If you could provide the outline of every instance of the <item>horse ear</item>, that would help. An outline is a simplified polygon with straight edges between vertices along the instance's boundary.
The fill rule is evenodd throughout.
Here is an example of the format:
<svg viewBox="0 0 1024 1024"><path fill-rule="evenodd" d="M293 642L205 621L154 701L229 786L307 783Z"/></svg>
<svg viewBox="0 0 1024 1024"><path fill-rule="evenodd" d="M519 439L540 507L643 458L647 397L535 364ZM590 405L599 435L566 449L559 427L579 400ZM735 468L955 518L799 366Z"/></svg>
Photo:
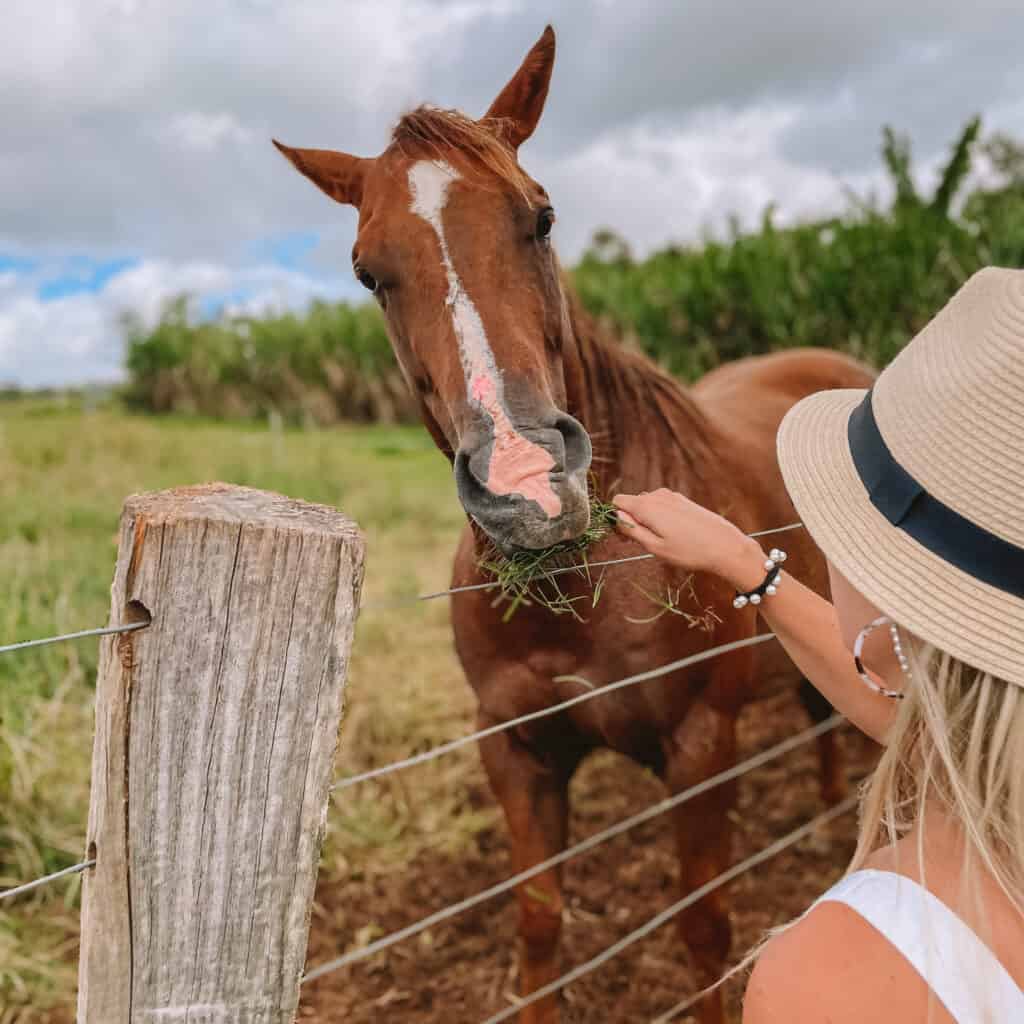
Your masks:
<svg viewBox="0 0 1024 1024"><path fill-rule="evenodd" d="M273 139L274 145L298 170L332 198L341 203L358 207L362 199L363 183L369 160L334 151L313 149L298 149L287 146Z"/></svg>
<svg viewBox="0 0 1024 1024"><path fill-rule="evenodd" d="M485 117L507 119L509 123L508 139L516 149L532 135L541 117L548 92L555 56L555 35L550 23L527 55L519 68L488 110Z"/></svg>

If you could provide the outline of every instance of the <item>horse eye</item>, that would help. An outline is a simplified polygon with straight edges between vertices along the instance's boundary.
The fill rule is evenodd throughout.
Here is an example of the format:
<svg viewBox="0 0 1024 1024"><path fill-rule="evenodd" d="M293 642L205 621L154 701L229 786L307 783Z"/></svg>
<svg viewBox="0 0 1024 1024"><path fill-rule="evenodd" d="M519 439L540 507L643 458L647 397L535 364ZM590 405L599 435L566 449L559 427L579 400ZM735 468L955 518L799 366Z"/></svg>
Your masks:
<svg viewBox="0 0 1024 1024"><path fill-rule="evenodd" d="M372 292L376 292L378 288L378 282L370 273L361 267L355 266L355 274L359 282L368 290Z"/></svg>
<svg viewBox="0 0 1024 1024"><path fill-rule="evenodd" d="M540 240L547 239L550 235L555 219L554 209L546 208L539 213L536 228L536 237Z"/></svg>

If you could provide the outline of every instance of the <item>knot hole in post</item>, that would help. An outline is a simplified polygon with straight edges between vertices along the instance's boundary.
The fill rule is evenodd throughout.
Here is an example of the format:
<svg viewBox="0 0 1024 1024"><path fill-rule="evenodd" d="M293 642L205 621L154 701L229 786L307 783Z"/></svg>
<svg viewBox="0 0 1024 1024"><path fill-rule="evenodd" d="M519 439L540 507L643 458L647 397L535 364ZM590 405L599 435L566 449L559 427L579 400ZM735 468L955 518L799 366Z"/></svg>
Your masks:
<svg viewBox="0 0 1024 1024"><path fill-rule="evenodd" d="M140 600L131 600L126 603L124 610L124 618L125 624L131 624L142 623L149 625L152 620L152 616L148 608Z"/></svg>

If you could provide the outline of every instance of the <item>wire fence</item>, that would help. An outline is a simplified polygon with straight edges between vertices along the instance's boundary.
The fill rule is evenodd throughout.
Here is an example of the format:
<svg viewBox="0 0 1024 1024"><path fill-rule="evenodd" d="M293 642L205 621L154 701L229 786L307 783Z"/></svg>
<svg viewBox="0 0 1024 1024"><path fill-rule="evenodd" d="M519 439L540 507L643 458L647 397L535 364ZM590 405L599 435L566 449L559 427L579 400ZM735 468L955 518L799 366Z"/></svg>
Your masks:
<svg viewBox="0 0 1024 1024"><path fill-rule="evenodd" d="M846 720L839 714L683 791L667 798L482 891L447 906L389 934L317 966L303 976L302 985L369 958L515 888L543 872L564 863L644 823L838 728ZM405 759L359 773L334 784L335 792L424 763L496 734L565 711L581 703L633 685L676 672L719 655L777 638L769 632L715 647L598 687L577 676L556 677L556 681L577 682L587 691L559 703L474 732ZM852 796L746 859L675 903L596 956L489 1018L484 1024L496 1024L519 1013L521 1009L565 987L599 967L711 893L803 839L813 831L854 808L858 799ZM499 583L488 582L424 594L403 603L431 600L467 591L495 589ZM654 556L644 555L587 563L586 570L641 561ZM701 996L700 992L677 1005L657 1019L665 1022L682 1012ZM755 538L802 527L802 522L749 534ZM580 566L556 569L557 573L581 572Z"/></svg>
<svg viewBox="0 0 1024 1024"><path fill-rule="evenodd" d="M0 901L22 895L53 881L76 874L96 865L96 859L90 859L7 890L0 891Z"/></svg>
<svg viewBox="0 0 1024 1024"><path fill-rule="evenodd" d="M726 653L772 640L776 638L774 633L764 633L704 650L653 669L631 675L597 688L576 676L557 676L554 681L571 681L589 687L585 692L561 702L485 728L405 759L363 772L337 782L331 789L336 792L373 778L379 778L397 771L433 760L469 744L516 727L559 713L585 702L634 685L678 671L698 663Z"/></svg>
<svg viewBox="0 0 1024 1024"><path fill-rule="evenodd" d="M313 968L302 977L304 984L373 956L519 886L539 874L591 850L631 830L838 728L844 720L837 714L681 792L664 799L485 890L447 906L403 928ZM342 779L332 787L335 792L430 761L488 737L570 709L588 700L676 672L721 655L777 638L773 633L764 633L717 646L597 687L581 676L557 676L555 682L573 682L585 691L564 701L466 735L410 757ZM856 797L849 798L683 897L596 956L488 1018L485 1024L497 1024L517 1014L521 1009L564 988L599 967L707 895L801 840L815 829L854 808ZM148 627L148 621L104 627L0 646L0 654L84 638L126 633ZM0 901L19 897L49 883L84 871L96 865L94 858L0 892ZM362 605L375 609L433 600L468 591L496 589L501 583L493 581L422 594L413 598ZM653 555L645 554L587 563L586 570L649 560ZM658 1017L655 1024L665 1024L687 1008L700 996L699 992ZM754 538L800 528L800 522L749 534ZM553 574L581 572L581 566L553 569Z"/></svg>
<svg viewBox="0 0 1024 1024"><path fill-rule="evenodd" d="M501 585L500 581L495 580L476 584L463 585L406 598L387 599L362 603L359 611L377 611L407 606L422 602L434 600L462 593L498 589ZM590 570L654 559L656 556L649 553L607 560L589 561L579 565L558 567L550 570L548 575L553 576L584 573ZM753 532L747 535L753 539L804 527L801 521L782 526Z"/></svg>
<svg viewBox="0 0 1024 1024"><path fill-rule="evenodd" d="M18 642L0 646L0 654L28 649L77 639L125 633L145 628L149 622L138 622L118 626L100 627L44 638ZM10 899L27 893L54 881L77 874L95 865L95 859L90 859L28 882L0 892L0 901Z"/></svg>
<svg viewBox="0 0 1024 1024"><path fill-rule="evenodd" d="M851 795L835 806L782 838L738 866L746 865L745 870L749 870L798 842L814 831L856 808L859 796ZM649 1024L668 1024L691 1007L707 994L708 990L704 989L684 998L652 1020ZM728 973L716 983L715 987L728 977ZM757 864L748 863L757 857ZM719 883L726 884L728 879Z"/></svg>
<svg viewBox="0 0 1024 1024"><path fill-rule="evenodd" d="M18 642L0 646L0 653L4 653L38 647L76 639L125 633L145 628L150 624L144 621L117 626L102 627L44 638Z"/></svg>
<svg viewBox="0 0 1024 1024"><path fill-rule="evenodd" d="M588 691L559 703L480 730L399 761L362 772L339 781L331 789L336 792L349 788L360 783L428 762L485 738L539 719L565 711L581 703L623 688L676 672L707 659L774 638L771 632L718 646L649 670L597 687L578 676L556 676L554 682L576 682ZM413 603L432 600L470 591L495 589L501 585L498 580L458 587L391 602L375 602L368 605L375 610L385 607L397 607ZM587 563L583 566L560 567L552 570L551 575L571 573L652 559L654 555L645 554ZM753 532L748 537L757 538L802 528L802 521Z"/></svg>
<svg viewBox="0 0 1024 1024"><path fill-rule="evenodd" d="M483 1024L498 1024L519 1013L521 1009L560 990L606 963L614 957L708 895L792 846L819 828L857 807L858 796L850 796L823 813L735 865L671 905L591 959L564 974L550 983L519 999L512 1005L488 1018Z"/></svg>
<svg viewBox="0 0 1024 1024"><path fill-rule="evenodd" d="M743 761L645 809L587 838L559 853L491 887L427 916L412 924L316 967L304 976L303 983L311 981L374 955L489 900L509 891L539 874L578 856L729 781L736 779L837 728L845 719L840 715L833 715L828 719Z"/></svg>

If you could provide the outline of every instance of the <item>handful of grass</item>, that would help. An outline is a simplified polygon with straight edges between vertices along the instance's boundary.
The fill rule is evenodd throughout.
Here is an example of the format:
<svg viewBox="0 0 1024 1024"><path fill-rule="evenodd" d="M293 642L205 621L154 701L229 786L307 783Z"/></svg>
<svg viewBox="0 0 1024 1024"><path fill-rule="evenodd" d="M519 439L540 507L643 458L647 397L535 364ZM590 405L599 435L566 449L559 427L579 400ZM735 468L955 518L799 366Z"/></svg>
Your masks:
<svg viewBox="0 0 1024 1024"><path fill-rule="evenodd" d="M538 604L556 614L570 614L580 621L584 621L575 605L582 601L589 601L592 608L597 605L603 585L603 572L596 582L592 578L586 554L587 550L614 529L617 511L613 505L592 497L590 520L587 530L577 538L542 549L517 552L509 557L493 548L478 561L479 568L493 576L500 589L493 605L509 602L502 619L507 622L520 606ZM570 596L559 584L560 578L567 574L575 574L586 578L592 588L592 593Z"/></svg>

